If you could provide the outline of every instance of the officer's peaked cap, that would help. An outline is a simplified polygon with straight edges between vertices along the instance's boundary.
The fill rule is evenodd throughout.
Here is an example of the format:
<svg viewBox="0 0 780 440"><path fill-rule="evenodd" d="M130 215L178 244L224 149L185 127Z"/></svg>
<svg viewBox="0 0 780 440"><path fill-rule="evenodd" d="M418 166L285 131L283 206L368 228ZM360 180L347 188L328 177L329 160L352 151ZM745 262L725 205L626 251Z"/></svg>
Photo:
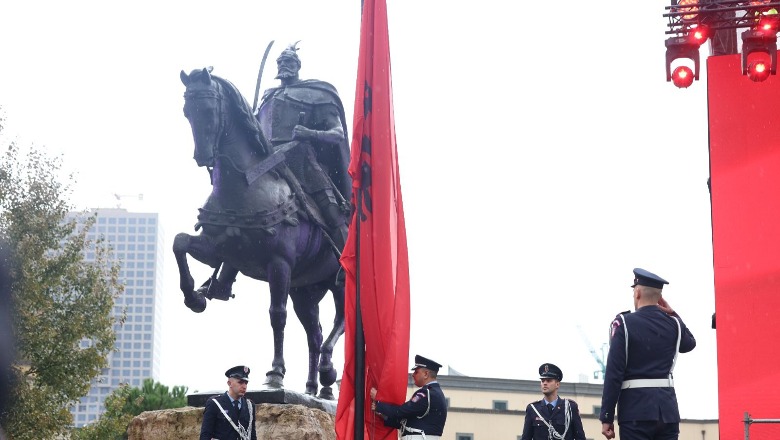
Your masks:
<svg viewBox="0 0 780 440"><path fill-rule="evenodd" d="M229 378L234 378L247 381L249 380L248 376L250 372L250 370L248 367L241 365L229 369L225 372L225 376Z"/></svg>
<svg viewBox="0 0 780 440"><path fill-rule="evenodd" d="M425 368L432 371L437 372L443 366L438 363L434 361L419 355L415 355L415 365L410 369L413 370L420 368Z"/></svg>
<svg viewBox="0 0 780 440"><path fill-rule="evenodd" d="M561 381L563 377L561 369L555 365L550 363L544 363L539 368L539 373L540 379L549 378L554 379L558 381Z"/></svg>
<svg viewBox="0 0 780 440"><path fill-rule="evenodd" d="M662 289L664 285L670 283L657 275L643 269L639 268L635 268L633 271L635 277L633 285L631 286L632 288L638 285L646 286L654 288Z"/></svg>

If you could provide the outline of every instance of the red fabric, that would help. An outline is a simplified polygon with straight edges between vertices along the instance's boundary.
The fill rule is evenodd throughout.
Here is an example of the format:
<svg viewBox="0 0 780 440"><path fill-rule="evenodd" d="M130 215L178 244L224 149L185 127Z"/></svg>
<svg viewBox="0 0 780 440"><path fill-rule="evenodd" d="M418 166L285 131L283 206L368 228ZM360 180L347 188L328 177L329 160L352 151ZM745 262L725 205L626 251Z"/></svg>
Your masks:
<svg viewBox="0 0 780 440"><path fill-rule="evenodd" d="M408 373L409 331L409 279L406 235L395 138L386 4L384 0L365 0L363 7L360 49L356 87L350 171L353 181L353 203L357 201L356 192L361 186L361 168L369 168L361 206L356 206L341 262L346 271L345 332L345 362L339 394L335 428L338 440L354 440L355 418L355 314L356 270L360 270L360 293L365 342L365 406L364 439L396 439L397 430L387 427L370 409L369 390L373 387L379 390L377 399L399 405L405 401ZM357 219L362 219L360 227L360 263L356 261L357 232L355 228Z"/></svg>
<svg viewBox="0 0 780 440"><path fill-rule="evenodd" d="M777 325L776 311L780 308L780 261L777 250L780 246L780 131L777 126L780 115L780 76L771 75L763 82L754 82L741 74L741 58L739 54L708 57L707 62L708 109L711 183L714 282L715 292L719 418L720 439L743 439L745 432L744 417L746 412L754 419L780 417L780 404L776 397L780 388L780 352L772 342L780 339L780 329ZM780 425L754 423L749 426L750 438L780 439ZM760 393L745 393L745 377L756 378L769 385Z"/></svg>

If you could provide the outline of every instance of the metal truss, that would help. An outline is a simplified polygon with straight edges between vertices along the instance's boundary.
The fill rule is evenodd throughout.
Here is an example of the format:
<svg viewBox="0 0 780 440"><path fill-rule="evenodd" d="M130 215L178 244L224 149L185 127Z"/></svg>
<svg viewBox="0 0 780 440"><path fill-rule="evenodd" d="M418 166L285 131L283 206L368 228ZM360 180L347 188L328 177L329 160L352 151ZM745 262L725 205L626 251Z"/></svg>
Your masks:
<svg viewBox="0 0 780 440"><path fill-rule="evenodd" d="M662 15L669 19L668 30L664 33L668 35L687 36L693 29L705 26L714 31L719 30L757 27L759 18L768 14L776 14L780 9L780 1L757 0L749 1L731 1L703 0L699 2L682 0L672 0L672 5L664 8L669 11Z"/></svg>

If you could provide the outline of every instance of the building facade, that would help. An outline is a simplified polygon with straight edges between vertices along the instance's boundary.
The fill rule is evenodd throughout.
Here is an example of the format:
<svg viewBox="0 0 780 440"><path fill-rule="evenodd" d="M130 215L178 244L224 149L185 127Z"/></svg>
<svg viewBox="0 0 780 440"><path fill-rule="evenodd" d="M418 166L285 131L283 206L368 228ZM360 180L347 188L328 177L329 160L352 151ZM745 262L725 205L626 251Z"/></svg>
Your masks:
<svg viewBox="0 0 780 440"><path fill-rule="evenodd" d="M132 213L122 209L97 209L91 212L97 215L96 221L88 234L91 241L103 237L112 249L114 259L121 263L120 280L125 286L124 292L115 302L113 313L115 317L125 316L123 324L115 324L116 339L115 351L109 354L108 365L97 378L93 379L90 390L71 410L75 426L80 427L96 421L105 410L104 399L122 384L127 384L133 387L140 387L145 379L159 380L162 274L163 255L162 250L162 233L157 213ZM95 254L87 251L86 260L94 260ZM73 218L83 217L83 214L72 213ZM85 340L82 345L87 346L91 341Z"/></svg>
<svg viewBox="0 0 780 440"><path fill-rule="evenodd" d="M447 375L439 374L438 380L445 394L448 405L448 415L442 439L447 440L519 440L521 437L527 404L542 399L540 381L519 380ZM597 417L600 412L602 385L587 383L571 383L563 381L559 390L559 397L576 401L580 409L583 426L587 439L591 440L603 439L601 432L601 424ZM718 440L718 420L694 420L684 419L681 423L680 439L693 440ZM410 375L408 385L409 397L416 388Z"/></svg>

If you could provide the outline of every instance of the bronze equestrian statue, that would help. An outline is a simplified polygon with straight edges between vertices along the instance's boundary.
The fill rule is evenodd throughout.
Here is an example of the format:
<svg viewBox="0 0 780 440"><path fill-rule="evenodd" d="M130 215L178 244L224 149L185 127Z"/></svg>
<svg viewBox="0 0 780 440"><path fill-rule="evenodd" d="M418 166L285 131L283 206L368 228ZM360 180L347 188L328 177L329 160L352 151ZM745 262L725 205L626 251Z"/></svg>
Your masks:
<svg viewBox="0 0 780 440"><path fill-rule="evenodd" d="M285 84L266 93L257 116L272 118L268 121L258 121L247 102L233 84L202 69L187 74L182 71L181 79L186 87L184 112L192 127L197 164L210 170L213 191L200 211L196 230L203 228L198 236L181 233L176 236L173 247L180 274L180 284L187 306L197 313L206 309L206 299L228 300L237 273L268 282L271 294L270 317L274 335L274 358L264 384L281 389L285 372L283 345L287 297L291 297L295 312L306 331L309 350L309 371L305 393L316 396L318 372L322 388L318 397L333 399L332 386L337 376L331 360L333 348L344 330L344 290L338 258L346 232L349 207L342 194L352 186L347 170L348 146L342 106L334 87L321 82L312 83L325 88L302 98L295 92L285 92ZM324 342L319 317L319 303L328 291L333 294L336 314L332 331ZM187 254L220 272L197 290L188 267ZM267 107L274 93L296 97L295 112ZM279 57L280 70L289 54L289 48ZM323 129L335 121L339 123L339 130ZM282 138L282 126L288 127L294 132ZM262 126L269 127L270 142ZM287 116L295 118L296 124L286 120ZM330 104L324 96L331 96Z"/></svg>

